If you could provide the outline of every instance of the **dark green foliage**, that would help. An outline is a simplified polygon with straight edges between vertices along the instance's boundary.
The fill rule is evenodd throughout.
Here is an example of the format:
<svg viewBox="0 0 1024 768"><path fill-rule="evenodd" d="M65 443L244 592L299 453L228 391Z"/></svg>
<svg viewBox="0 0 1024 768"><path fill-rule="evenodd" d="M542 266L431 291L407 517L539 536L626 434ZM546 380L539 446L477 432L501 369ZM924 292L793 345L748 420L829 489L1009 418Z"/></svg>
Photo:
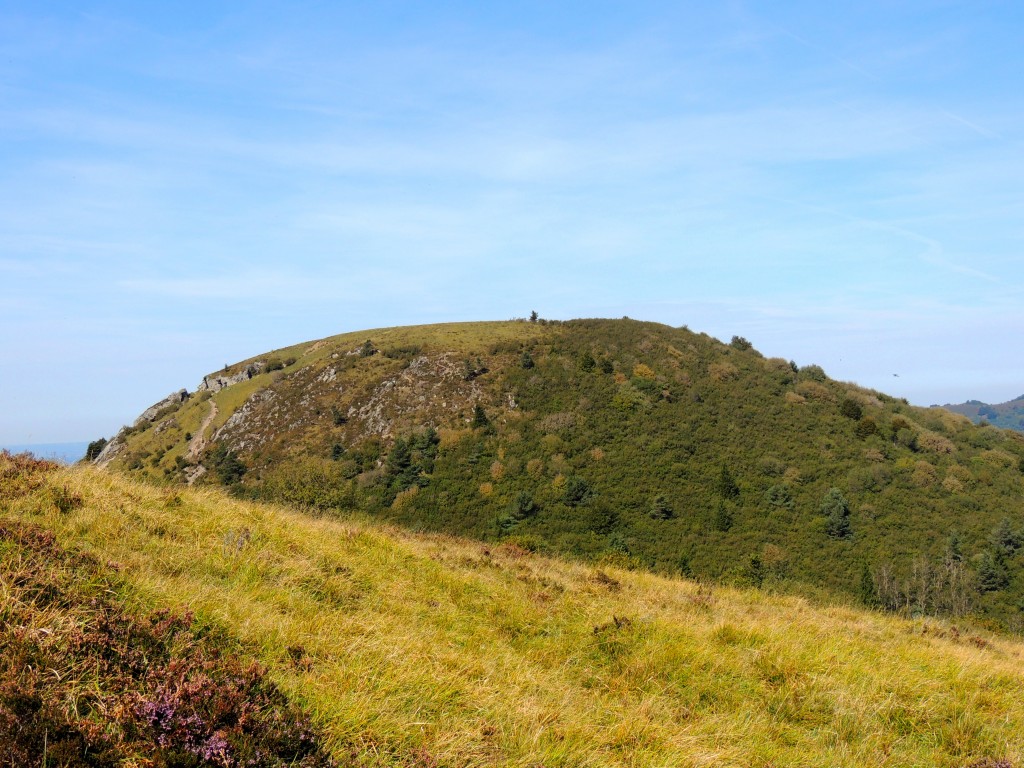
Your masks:
<svg viewBox="0 0 1024 768"><path fill-rule="evenodd" d="M844 398L840 405L840 414L847 418L858 422L863 416L863 411L862 407L857 401L850 398Z"/></svg>
<svg viewBox="0 0 1024 768"><path fill-rule="evenodd" d="M765 495L765 500L770 506L779 508L792 509L794 506L794 501L792 495L788 486L784 484L777 484L770 487Z"/></svg>
<svg viewBox="0 0 1024 768"><path fill-rule="evenodd" d="M596 368L596 360L590 352L589 350L585 350L579 355L577 364L578 364L580 370L585 373L590 373Z"/></svg>
<svg viewBox="0 0 1024 768"><path fill-rule="evenodd" d="M419 356L422 351L422 346L417 344L410 344L393 347L383 351L383 356L389 359L400 360L411 360Z"/></svg>
<svg viewBox="0 0 1024 768"><path fill-rule="evenodd" d="M599 363L599 367L602 373L608 375L612 374L614 371L614 365L611 359L603 356Z"/></svg>
<svg viewBox="0 0 1024 768"><path fill-rule="evenodd" d="M726 532L730 530L733 524L733 518L731 513L724 501L719 501L714 517L713 524L715 530L722 532Z"/></svg>
<svg viewBox="0 0 1024 768"><path fill-rule="evenodd" d="M345 452L344 444L338 443L333 443L331 451L331 456L332 460L336 461L340 459L344 456Z"/></svg>
<svg viewBox="0 0 1024 768"><path fill-rule="evenodd" d="M765 579L765 567L763 561L757 554L753 554L749 558L745 568L744 575L749 583L757 587L761 587Z"/></svg>
<svg viewBox="0 0 1024 768"><path fill-rule="evenodd" d="M673 507L668 498L665 494L659 493L652 501L648 513L651 518L657 520L668 520L675 517L675 512Z"/></svg>
<svg viewBox="0 0 1024 768"><path fill-rule="evenodd" d="M593 490L589 483L583 478L574 474L566 480L563 497L566 504L570 506L578 506L587 502L593 494Z"/></svg>
<svg viewBox="0 0 1024 768"><path fill-rule="evenodd" d="M726 465L721 465L716 487L718 494L722 499L733 500L739 497L740 493L740 489L732 473Z"/></svg>
<svg viewBox="0 0 1024 768"><path fill-rule="evenodd" d="M734 335L730 342L730 346L737 350L744 351L750 350L753 345L744 337Z"/></svg>
<svg viewBox="0 0 1024 768"><path fill-rule="evenodd" d="M1008 517L1003 517L991 533L990 540L993 551L1004 558L1010 557L1021 547L1022 541L1022 536L1020 532L1013 529Z"/></svg>
<svg viewBox="0 0 1024 768"><path fill-rule="evenodd" d="M985 550L974 559L978 578L979 589L983 592L993 592L1005 589L1009 584L1009 577L1004 556L994 550Z"/></svg>
<svg viewBox="0 0 1024 768"><path fill-rule="evenodd" d="M473 412L473 417L471 423L472 428L488 430L492 428L491 422L487 415L485 410L481 404L477 403L474 407Z"/></svg>
<svg viewBox="0 0 1024 768"><path fill-rule="evenodd" d="M868 607L875 607L878 603L878 596L873 577L870 569L866 563L864 563L861 572L858 592L861 603Z"/></svg>
<svg viewBox="0 0 1024 768"><path fill-rule="evenodd" d="M521 356L520 361L520 367L527 370L534 368L535 364L532 356L529 351L524 351Z"/></svg>
<svg viewBox="0 0 1024 768"><path fill-rule="evenodd" d="M825 530L830 537L836 539L845 539L852 536L852 530L850 520L850 511L848 502L842 493L838 488L833 487L828 490L821 502L819 512L826 520Z"/></svg>
<svg viewBox="0 0 1024 768"><path fill-rule="evenodd" d="M360 348L359 355L364 358L376 355L378 350L371 340L367 339Z"/></svg>
<svg viewBox="0 0 1024 768"><path fill-rule="evenodd" d="M392 493L400 492L414 486L426 487L428 483L427 476L433 471L440 438L432 427L409 438L400 437L396 439L385 460L385 470Z"/></svg>
<svg viewBox="0 0 1024 768"><path fill-rule="evenodd" d="M532 516L538 511L538 507L529 491L521 491L516 497L513 502L510 513L516 520L522 520Z"/></svg>
<svg viewBox="0 0 1024 768"><path fill-rule="evenodd" d="M242 479L247 471L247 467L237 454L222 443L217 443L207 454L205 463L209 469L213 471L221 484L230 486L238 484Z"/></svg>
<svg viewBox="0 0 1024 768"><path fill-rule="evenodd" d="M89 443L84 458L87 461L94 461L99 455L108 442L106 438L100 438Z"/></svg>
<svg viewBox="0 0 1024 768"><path fill-rule="evenodd" d="M341 426L347 423L347 417L345 413L340 410L336 405L332 405L330 410L331 414L332 422L335 426Z"/></svg>
<svg viewBox="0 0 1024 768"><path fill-rule="evenodd" d="M531 311L529 318L529 322L534 323L538 322L538 313L534 310L535 311Z"/></svg>

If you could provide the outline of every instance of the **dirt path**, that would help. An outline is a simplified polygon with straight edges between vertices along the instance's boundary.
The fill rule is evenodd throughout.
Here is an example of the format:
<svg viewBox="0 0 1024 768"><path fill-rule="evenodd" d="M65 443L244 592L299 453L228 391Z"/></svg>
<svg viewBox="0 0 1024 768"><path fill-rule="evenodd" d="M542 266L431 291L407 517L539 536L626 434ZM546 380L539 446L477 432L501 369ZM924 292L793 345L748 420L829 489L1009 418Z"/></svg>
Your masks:
<svg viewBox="0 0 1024 768"><path fill-rule="evenodd" d="M205 449L208 443L205 434L218 414L218 410L215 402L211 398L210 402L210 409L199 428L193 436L188 445L188 450L186 455L189 462L198 462L199 457ZM199 465L194 472L188 474L187 480L190 485L203 474L205 473L205 468Z"/></svg>

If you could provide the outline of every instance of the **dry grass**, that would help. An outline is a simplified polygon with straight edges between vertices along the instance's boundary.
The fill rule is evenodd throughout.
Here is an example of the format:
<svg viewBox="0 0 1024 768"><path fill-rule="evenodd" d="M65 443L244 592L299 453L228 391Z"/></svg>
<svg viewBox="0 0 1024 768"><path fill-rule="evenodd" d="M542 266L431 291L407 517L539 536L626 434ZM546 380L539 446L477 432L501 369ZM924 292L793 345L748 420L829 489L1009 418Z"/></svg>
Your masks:
<svg viewBox="0 0 1024 768"><path fill-rule="evenodd" d="M1023 645L1007 639L971 635L939 622L910 622L842 607L820 608L801 599L716 588L634 572L603 570L529 555L519 547L495 548L442 536L416 536L367 522L317 519L284 508L238 502L212 490L163 490L133 483L114 474L76 468L51 474L47 484L81 496L82 505L59 512L45 487L12 504L15 513L55 530L60 539L119 563L144 603L188 607L229 627L270 667L276 683L307 706L326 728L339 757L355 750L365 764L480 766L966 766L987 759L1024 763Z"/></svg>

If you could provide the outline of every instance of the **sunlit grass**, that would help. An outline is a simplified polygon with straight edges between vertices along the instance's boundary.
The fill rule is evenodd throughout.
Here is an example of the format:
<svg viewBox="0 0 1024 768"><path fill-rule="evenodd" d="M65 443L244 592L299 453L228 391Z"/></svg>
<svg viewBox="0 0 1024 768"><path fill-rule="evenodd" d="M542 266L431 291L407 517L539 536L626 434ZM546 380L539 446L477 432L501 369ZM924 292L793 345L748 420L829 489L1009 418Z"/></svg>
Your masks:
<svg viewBox="0 0 1024 768"><path fill-rule="evenodd" d="M441 536L417 536L361 520L316 519L287 508L238 502L215 490L160 489L133 483L115 474L78 468L55 473L48 482L83 496L83 506L59 513L44 490L18 502L19 513L56 531L64 544L77 544L121 565L137 599L154 604L185 605L234 631L271 669L276 683L315 713L340 756L355 752L367 763L397 764L413 760L456 766L965 766L985 758L1024 761L1024 646L1007 639L978 637L938 622L911 622L843 607L816 607L801 599L717 588L647 574L589 567Z"/></svg>

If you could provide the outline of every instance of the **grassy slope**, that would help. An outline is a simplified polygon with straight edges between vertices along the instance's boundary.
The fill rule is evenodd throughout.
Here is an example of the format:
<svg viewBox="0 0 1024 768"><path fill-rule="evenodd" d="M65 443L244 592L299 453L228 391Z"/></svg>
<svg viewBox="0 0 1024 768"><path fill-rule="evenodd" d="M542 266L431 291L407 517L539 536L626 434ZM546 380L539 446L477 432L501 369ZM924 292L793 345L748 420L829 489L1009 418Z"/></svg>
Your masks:
<svg viewBox="0 0 1024 768"><path fill-rule="evenodd" d="M1024 555L1005 556L1005 584L981 593L970 584L990 547L990 532L1005 516L1016 531L1024 528L1019 501L1024 490L1024 437L975 425L944 410L913 408L896 399L828 379L811 365L796 373L785 360L771 359L683 329L620 319L545 325L518 322L457 324L364 331L268 353L262 360L297 358L283 370L265 373L214 394L219 426L253 393L264 388L277 399L254 410L254 419L221 437L249 467L241 492L331 508L355 507L401 525L493 540L511 536L554 551L598 559L630 554L636 562L665 573L682 570L713 578L746 579L757 561L765 577L856 593L865 565L886 588L887 605L927 613L970 610L1019 630L1024 602ZM134 436L116 465L160 482L180 476L173 462L211 405L194 397L164 422ZM441 449L423 488L401 495L385 464L392 438L413 433L429 423L442 431ZM819 505L829 488L839 488L849 502L853 537L844 541L828 537ZM951 530L960 534L966 577L946 572L943 549ZM565 487L574 475L587 482L594 494L583 504L566 504ZM741 491L736 499L721 500L716 489L722 465L732 470ZM858 436L858 422L840 411L845 399L856 402L878 433ZM467 428L474 402L485 405L495 433ZM535 503L535 514L510 521L509 510L524 493ZM654 521L648 511L658 495L667 499L675 517ZM464 382L461 364L479 359L489 372ZM383 352L367 358L354 354L368 337ZM716 524L719 505L732 517L728 531ZM954 599L950 584L964 581L967 600ZM331 422L334 412L353 415L344 425ZM531 352L534 368L520 365L522 350ZM788 493L789 501L771 503L772 492ZM584 354L593 358L590 372L580 366ZM334 446L345 449L339 461L330 460ZM251 360L229 367L228 374L243 369ZM426 369L409 365L422 356Z"/></svg>
<svg viewBox="0 0 1024 768"><path fill-rule="evenodd" d="M437 535L415 535L365 522L318 519L285 508L235 501L216 490L159 489L95 470L76 468L50 475L43 487L10 504L8 512L56 531L59 540L121 564L123 578L152 605L182 605L232 629L269 666L275 683L314 712L340 756L355 750L368 764L547 766L966 766L985 760L1024 761L1022 644L1005 639L983 638L931 620L911 622L843 607L817 608L800 599L716 587L713 593L691 582L568 563ZM60 512L53 499L81 497L82 505Z"/></svg>

